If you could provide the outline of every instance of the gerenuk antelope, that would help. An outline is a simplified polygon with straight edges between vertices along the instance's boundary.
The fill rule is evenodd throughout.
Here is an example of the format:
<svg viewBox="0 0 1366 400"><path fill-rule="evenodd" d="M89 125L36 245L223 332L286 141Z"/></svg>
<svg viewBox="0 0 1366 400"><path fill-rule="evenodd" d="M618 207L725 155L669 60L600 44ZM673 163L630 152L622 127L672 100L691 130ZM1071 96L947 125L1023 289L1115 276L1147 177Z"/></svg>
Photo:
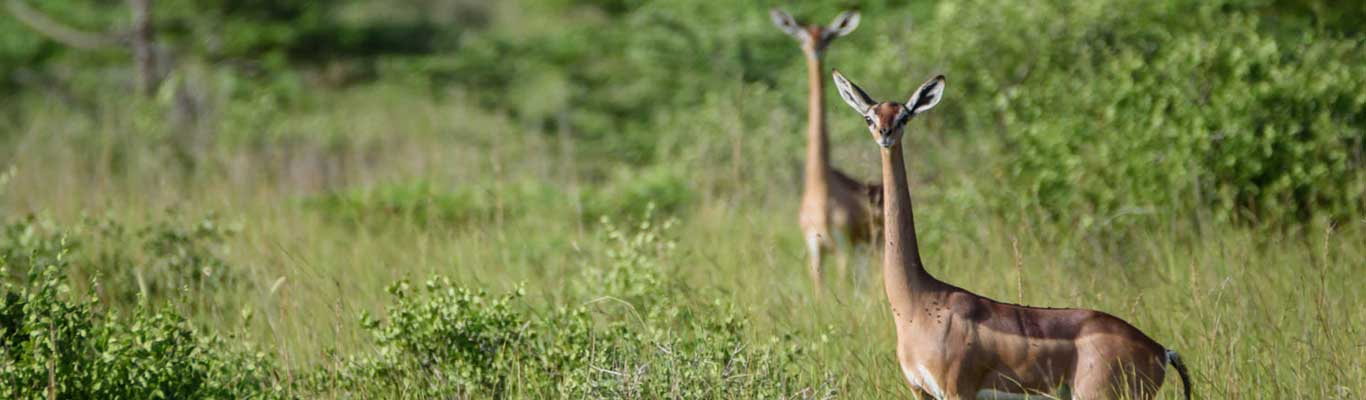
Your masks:
<svg viewBox="0 0 1366 400"><path fill-rule="evenodd" d="M837 71L832 74L840 95L864 120L881 150L884 197L884 288L894 316L897 341L896 352L902 373L917 394L940 399L1003 398L1057 394L1075 399L1152 399L1163 382L1167 364L1171 364L1182 378L1187 400L1191 394L1190 379L1180 357L1122 319L1094 310L1037 308L998 302L936 279L924 269L918 249L908 182L901 142L906 125L914 117L934 107L942 98L945 81L943 75L933 78L916 90L904 104L876 101Z"/></svg>
<svg viewBox="0 0 1366 400"><path fill-rule="evenodd" d="M849 11L841 14L828 26L800 23L783 10L773 9L770 14L775 25L789 35L798 40L806 57L809 93L808 100L807 149L802 200L799 216L799 222L808 251L810 274L818 297L822 287L822 250L828 250L837 255L838 271L842 279L847 273L847 264L854 247L861 243L874 244L879 229L880 215L877 204L881 196L881 188L876 185L862 182L831 166L825 118L824 101L823 56L826 49L835 39L849 34L857 28L860 17L858 11Z"/></svg>

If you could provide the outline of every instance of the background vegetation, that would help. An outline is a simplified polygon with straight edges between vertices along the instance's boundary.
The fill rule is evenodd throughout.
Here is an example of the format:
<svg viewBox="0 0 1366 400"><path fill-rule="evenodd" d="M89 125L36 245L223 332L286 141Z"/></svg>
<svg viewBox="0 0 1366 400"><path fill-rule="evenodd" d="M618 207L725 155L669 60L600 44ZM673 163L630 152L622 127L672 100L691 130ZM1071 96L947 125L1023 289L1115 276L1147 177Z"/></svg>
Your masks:
<svg viewBox="0 0 1366 400"><path fill-rule="evenodd" d="M830 48L826 59L882 99L899 99L934 72L949 76L948 99L908 132L908 155L926 261L937 276L989 297L1034 305L1096 308L1121 316L1184 355L1202 398L1357 398L1365 395L1366 179L1366 4L1322 0L870 1L788 4L765 1L524 0L282 1L158 0L151 3L147 41L137 40L131 2L5 0L0 38L0 397L336 398L584 398L903 398L910 395L894 363L893 336L875 262L827 289L826 301L812 301L795 222L804 126L805 68L796 45L767 21L770 6L822 23L848 7L863 11L862 27ZM833 99L827 103L836 164L867 180L877 178L878 160L858 121ZM151 48L151 64L135 63L138 42Z"/></svg>

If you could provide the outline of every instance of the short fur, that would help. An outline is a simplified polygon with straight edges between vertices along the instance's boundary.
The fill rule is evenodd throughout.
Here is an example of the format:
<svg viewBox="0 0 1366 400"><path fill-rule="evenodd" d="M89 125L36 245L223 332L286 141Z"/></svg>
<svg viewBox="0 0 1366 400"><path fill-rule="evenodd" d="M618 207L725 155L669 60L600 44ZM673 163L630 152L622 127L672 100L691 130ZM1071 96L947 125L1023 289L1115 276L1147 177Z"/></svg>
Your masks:
<svg viewBox="0 0 1366 400"><path fill-rule="evenodd" d="M849 34L858 26L859 14L853 11L843 13L828 26L801 24L784 11L773 9L770 16L776 26L799 41L807 57L809 86L807 151L801 208L798 219L809 254L809 270L818 294L822 285L822 258L825 251L839 252L848 251L858 244L874 244L881 227L880 185L860 181L831 166L824 109L823 50L836 38ZM848 253L839 258L840 275L846 275Z"/></svg>
<svg viewBox="0 0 1366 400"><path fill-rule="evenodd" d="M835 71L834 77L843 99L863 116L881 149L885 216L884 284L897 331L896 357L909 384L923 397L955 399L974 398L980 393L1046 394L1067 386L1075 399L1152 399L1164 380L1166 364L1173 364L1186 384L1186 396L1190 396L1189 378L1179 357L1128 323L1107 313L1092 310L1036 308L998 302L933 278L923 267L915 234L914 219L901 142L908 120L934 106L942 97L944 82L942 75L928 81L904 105L893 102L875 103L862 90Z"/></svg>

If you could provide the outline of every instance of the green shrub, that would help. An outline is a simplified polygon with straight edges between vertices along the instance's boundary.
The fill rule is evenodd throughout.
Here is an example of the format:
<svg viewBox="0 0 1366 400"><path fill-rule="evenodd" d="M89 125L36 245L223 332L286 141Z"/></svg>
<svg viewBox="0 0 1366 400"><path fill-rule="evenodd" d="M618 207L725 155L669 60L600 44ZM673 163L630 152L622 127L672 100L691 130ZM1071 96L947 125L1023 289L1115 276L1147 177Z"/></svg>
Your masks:
<svg viewBox="0 0 1366 400"><path fill-rule="evenodd" d="M418 370L417 376L423 378L430 387L423 391L438 396L456 393L462 397L474 392L500 397L506 388L508 378L516 372L515 367L527 361L531 331L524 312L517 312L510 308L519 295L511 295L494 298L453 286L447 279L435 278L424 283L422 294L414 294L408 282L400 282L390 286L389 291L397 302L389 308L387 324L366 318L363 323L373 334L378 346L405 356L391 362L405 371Z"/></svg>
<svg viewBox="0 0 1366 400"><path fill-rule="evenodd" d="M9 267L5 273L0 273L0 281L26 286L31 275L26 272L55 264L59 256L78 246L76 240L57 233L50 232L51 228L45 228L33 215L28 217L6 223L0 231L0 260L5 260Z"/></svg>
<svg viewBox="0 0 1366 400"><path fill-rule="evenodd" d="M139 228L130 228L115 220L90 218L75 227L67 228L31 216L11 222L0 228L0 257L6 258L12 267L9 274L0 274L0 278L23 286L28 278L22 271L56 264L70 269L62 270L69 278L93 281L92 288L104 301L114 305L134 305L144 299L156 302L171 300L188 300L187 305L192 307L215 306L226 296L233 296L243 282L242 272L222 259L226 246L224 242L235 230L221 225L213 215L187 225L176 213L169 213L164 217ZM55 263L55 257L63 254L77 263Z"/></svg>
<svg viewBox="0 0 1366 400"><path fill-rule="evenodd" d="M669 305L673 300L670 295L677 294L666 285L669 281L668 271L661 261L666 260L676 244L665 235L675 225L675 220L658 221L654 219L654 207L645 209L638 226L619 226L604 218L603 229L597 233L598 240L607 246L604 259L592 265L585 265L579 283L578 292L589 296L608 297L625 303L634 309L653 314L658 307Z"/></svg>
<svg viewBox="0 0 1366 400"><path fill-rule="evenodd" d="M138 308L125 320L103 311L106 307L89 295L81 296L73 293L66 281L69 260L63 243L59 239L34 248L59 248L55 257L23 266L24 284L4 283L0 296L0 398L48 398L50 392L60 398L284 398L275 362L266 354L231 350L221 337L201 333L173 312ZM12 267L4 258L0 258L0 271Z"/></svg>
<svg viewBox="0 0 1366 400"><path fill-rule="evenodd" d="M925 46L942 49L947 71L959 94L952 116L976 136L1000 132L1009 191L1001 191L1000 200L1014 207L1040 207L1050 215L1087 224L1108 222L1119 217L1203 206L1226 218L1272 222L1296 222L1319 216L1339 218L1362 214L1366 183L1362 154L1366 117L1366 47L1361 41L1320 33L1277 34L1265 32L1258 16L1216 3L1111 0L1094 2L1049 1L1024 4L984 2L942 3L935 18L943 22L925 36L936 38Z"/></svg>
<svg viewBox="0 0 1366 400"><path fill-rule="evenodd" d="M626 228L609 225L600 232L606 246L604 264L588 262L570 298L581 306L539 310L526 300L522 289L498 297L466 289L438 276L419 286L400 281L388 289L395 299L382 318L362 317L363 324L374 336L378 351L345 359L342 368L322 371L311 379L319 391L412 398L454 397L583 398L762 398L785 397L804 389L793 365L803 350L786 336L755 344L745 336L746 324L733 307L722 302L694 304L687 301L699 295L671 282L664 263L673 246L666 232L671 223L648 222Z"/></svg>

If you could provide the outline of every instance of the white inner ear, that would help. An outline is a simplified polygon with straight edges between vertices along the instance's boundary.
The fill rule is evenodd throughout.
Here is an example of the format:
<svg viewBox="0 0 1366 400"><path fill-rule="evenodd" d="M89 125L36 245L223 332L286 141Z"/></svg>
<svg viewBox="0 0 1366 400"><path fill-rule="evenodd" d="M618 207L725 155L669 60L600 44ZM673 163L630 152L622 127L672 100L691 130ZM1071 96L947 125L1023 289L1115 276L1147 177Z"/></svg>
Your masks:
<svg viewBox="0 0 1366 400"><path fill-rule="evenodd" d="M781 29L786 30L790 29L793 24L792 19L786 12L777 9L773 9L770 13L772 21L775 25Z"/></svg>
<svg viewBox="0 0 1366 400"><path fill-rule="evenodd" d="M770 11L770 15L774 24L786 33L800 40L807 40L806 36L808 36L797 24L794 18L789 14L784 11L776 9Z"/></svg>
<svg viewBox="0 0 1366 400"><path fill-rule="evenodd" d="M913 107L912 114L919 114L927 111L937 105L942 98L944 87L943 81L936 78L922 86L907 102L907 107Z"/></svg>
<svg viewBox="0 0 1366 400"><path fill-rule="evenodd" d="M867 115L871 109L873 104L868 103L859 93L855 86L841 75L836 74L834 77L837 89L841 97L849 106L857 111L861 114Z"/></svg>
<svg viewBox="0 0 1366 400"><path fill-rule="evenodd" d="M841 14L827 27L827 31L831 32L836 36L843 36L849 34L857 28L860 20L860 13L856 11L848 11Z"/></svg>
<svg viewBox="0 0 1366 400"><path fill-rule="evenodd" d="M856 94L849 92L847 88L841 87L839 90L841 97L846 103L848 105L855 110L861 113L867 113L871 107L859 100Z"/></svg>

